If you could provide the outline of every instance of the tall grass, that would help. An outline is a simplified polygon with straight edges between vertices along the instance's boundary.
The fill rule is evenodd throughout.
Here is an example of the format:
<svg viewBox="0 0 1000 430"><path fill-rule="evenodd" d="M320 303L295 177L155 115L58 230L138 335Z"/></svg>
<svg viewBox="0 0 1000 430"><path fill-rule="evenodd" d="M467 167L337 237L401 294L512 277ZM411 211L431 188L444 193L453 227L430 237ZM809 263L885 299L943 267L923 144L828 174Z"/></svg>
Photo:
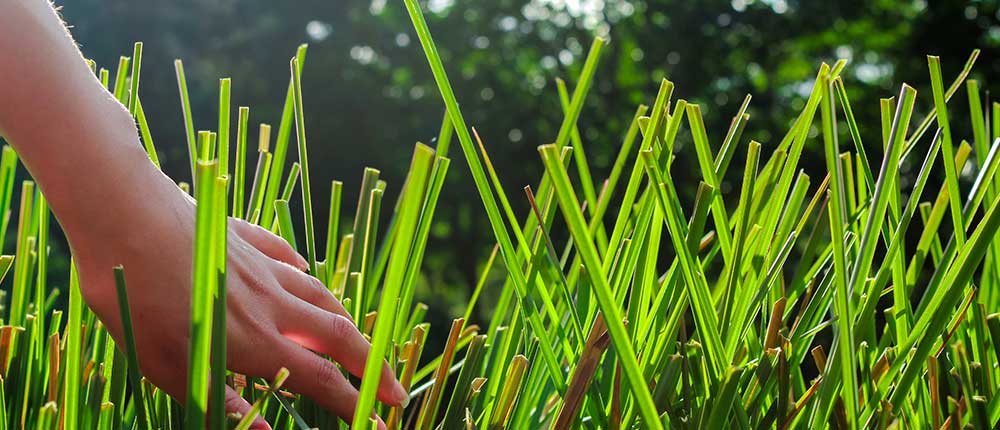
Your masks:
<svg viewBox="0 0 1000 430"><path fill-rule="evenodd" d="M994 428L1000 421L1000 246L1000 179L1000 103L982 99L977 81L966 79L979 54L976 50L947 89L938 57L928 56L930 95L918 99L916 88L903 84L897 96L881 100L880 136L861 136L841 75L846 63L821 64L807 101L779 142L743 140L750 96L739 106L728 130L706 130L700 105L673 98L674 84L664 79L650 105L638 105L610 173L591 172L577 125L606 41L596 38L571 92L564 80L556 83L565 117L553 142L537 148L545 173L538 183L523 188L531 210L518 215L488 155L486 143L468 126L416 0L404 0L447 111L435 147L417 143L397 201L390 207L383 199L388 186L374 169L365 170L352 225L341 220L343 182L333 181L326 242L315 238L301 75L308 51L303 44L290 61L289 87L275 140L268 124L259 124L256 169L247 169L250 108L239 106L234 157L230 158L230 94L239 84L221 79L218 129L199 132L193 123L182 61L175 65L196 196L198 200L187 408L141 378L136 361L123 268L115 269L126 345L116 345L81 299L75 268L71 268L66 324L53 303L59 289L47 282L48 208L31 181L22 181L15 247L0 259L0 275L13 270L0 335L0 429L112 429L245 428L259 414L279 429L376 428L370 412L378 413L391 429L448 429L927 428ZM294 226L304 226L305 253L312 271L353 314L357 325L373 341L353 423L343 423L308 400L280 390L288 370L264 379L225 372L225 216L251 221L278 233L296 247ZM415 291L432 221L449 167L448 149L453 137L459 143L497 242L481 244L492 250L462 318L453 321L444 351L427 351L426 304L415 302ZM94 70L134 115L150 158L158 163L139 95L142 44L137 44L132 58L122 57L112 82L106 69ZM392 408L374 402L383 359L387 359L411 395L408 407ZM11 212L17 154L5 146L0 157L0 212ZM225 418L220 407L226 381L254 405L249 416ZM807 144L822 146L826 176L812 178L799 167ZM482 325L469 324L482 290L495 287L499 297ZM679 183L671 172L676 161L698 165L699 184ZM948 102L965 85L970 118L950 118ZM951 132L953 120L969 121L974 135L964 140ZM288 209L294 197L305 203L302 224ZM286 162L293 129L297 158L290 168ZM694 202L683 202L679 185L697 191ZM682 132L691 136L693 151L676 146ZM504 270L502 286L487 283L489 273ZM725 178L741 178L734 192L723 192ZM917 174L903 181L900 166L917 166ZM391 210L391 223L380 225L380 213ZM964 169L976 173L971 181L959 178ZM920 121L917 106L933 107ZM4 216L0 242L10 226Z"/></svg>

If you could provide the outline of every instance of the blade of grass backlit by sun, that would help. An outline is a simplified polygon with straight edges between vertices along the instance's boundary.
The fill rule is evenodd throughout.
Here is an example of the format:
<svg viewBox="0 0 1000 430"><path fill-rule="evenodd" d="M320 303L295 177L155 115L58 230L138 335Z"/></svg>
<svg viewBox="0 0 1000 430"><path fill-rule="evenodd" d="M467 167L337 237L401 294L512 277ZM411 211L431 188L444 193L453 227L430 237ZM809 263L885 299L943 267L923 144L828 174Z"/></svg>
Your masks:
<svg viewBox="0 0 1000 430"><path fill-rule="evenodd" d="M447 157L451 141L454 134L454 129L449 113L445 111L437 140L435 149L437 154L442 157Z"/></svg>
<svg viewBox="0 0 1000 430"><path fill-rule="evenodd" d="M255 224L259 224L259 219L262 209L265 194L264 189L267 184L272 157L272 155L269 151L270 131L270 126L267 124L260 124L259 128L258 145L258 158L253 181L251 188L251 192L245 219Z"/></svg>
<svg viewBox="0 0 1000 430"><path fill-rule="evenodd" d="M219 172L220 176L229 176L229 140L230 122L231 78L224 78L219 80L219 103L217 140L218 138L218 154Z"/></svg>
<svg viewBox="0 0 1000 430"><path fill-rule="evenodd" d="M944 160L952 159L954 152L950 127L940 69L940 59L935 56L928 56L928 63L930 70L931 83L936 114L938 125L941 130L941 147ZM962 220L958 179L958 174L952 163L944 162L945 177L946 184L949 190L949 204L957 244L960 248L966 240L966 234L962 225Z"/></svg>
<svg viewBox="0 0 1000 430"><path fill-rule="evenodd" d="M960 87L963 81L967 78L980 54L980 49L974 49L967 60L960 73L952 83L945 94L945 102L949 101L954 94ZM935 106L925 117L918 126L914 132L907 140L902 158L905 159L914 146L917 140L924 135L931 124L936 119L937 111Z"/></svg>
<svg viewBox="0 0 1000 430"><path fill-rule="evenodd" d="M275 201L283 200L287 203L290 202L301 173L301 169L299 163L293 163L285 182L282 192ZM276 234L280 222L279 219L279 215L276 213L274 221L270 227L271 232ZM274 207L275 211L277 211L277 206Z"/></svg>
<svg viewBox="0 0 1000 430"><path fill-rule="evenodd" d="M105 89L109 89L109 73L108 69L102 67L98 73L98 78L102 85Z"/></svg>
<svg viewBox="0 0 1000 430"><path fill-rule="evenodd" d="M133 387L139 387L142 376L139 370L136 345L126 283L124 268L119 265L114 268L114 274L119 308L125 343L125 347L128 358L128 373ZM146 409L142 389L132 390L132 405L136 412L138 429L151 429L146 416Z"/></svg>
<svg viewBox="0 0 1000 430"><path fill-rule="evenodd" d="M245 197L246 155L247 147L247 131L249 116L249 107L241 106L238 111L238 122L236 152L236 157L234 169L233 195L232 208L232 217L241 219L244 219Z"/></svg>
<svg viewBox="0 0 1000 430"><path fill-rule="evenodd" d="M577 125L573 124L570 138L575 155L573 159L577 169L584 195L589 207L596 209L597 203L597 199L586 156ZM565 82L561 79L556 80L561 105L565 115L570 115L570 102Z"/></svg>
<svg viewBox="0 0 1000 430"><path fill-rule="evenodd" d="M142 52L143 42L135 42L132 59L132 67L130 81L130 88L128 106L129 113L134 116L136 115L138 103L138 94L140 78Z"/></svg>
<svg viewBox="0 0 1000 430"><path fill-rule="evenodd" d="M15 181L14 177L18 158L13 148L8 145L4 145L0 151L0 245L5 244L6 234L10 221L8 214L11 207L12 197Z"/></svg>
<svg viewBox="0 0 1000 430"><path fill-rule="evenodd" d="M141 137L142 142L150 159L157 168L160 168L160 164L156 150L154 145L146 116L142 106L141 102L137 100L136 111L136 117Z"/></svg>
<svg viewBox="0 0 1000 430"><path fill-rule="evenodd" d="M358 327L363 327L362 323L369 308L366 299L367 277L370 273L372 254L377 237L377 227L384 195L384 188L379 186L382 181L378 181L373 189L369 192L368 207L363 225L365 233L360 258L360 271L351 272L351 276L357 275L358 281L354 284L353 309L352 314Z"/></svg>
<svg viewBox="0 0 1000 430"><path fill-rule="evenodd" d="M191 173L192 181L196 180L196 162L198 158L197 144L192 116L189 96L183 64L180 59L176 59L174 63L175 71L180 97L182 113L184 121L185 135L188 148L188 152L191 168Z"/></svg>
<svg viewBox="0 0 1000 430"><path fill-rule="evenodd" d="M128 100L129 96L127 87L127 82L129 70L130 57L120 56L118 66L116 73L112 93L118 101L127 107L130 104Z"/></svg>
<svg viewBox="0 0 1000 430"><path fill-rule="evenodd" d="M844 84L842 79L835 79L834 85L838 101L844 114L853 143L861 162L859 163L863 173L868 188L875 189L874 177L869 164L869 159L865 151L863 142L862 142L858 126L852 111Z"/></svg>
<svg viewBox="0 0 1000 430"><path fill-rule="evenodd" d="M34 257L36 274L35 289L36 295L34 304L38 323L37 328L39 353L46 338L46 301L47 289L49 232L50 222L50 212L47 201L38 188L35 200L35 214L36 234L35 242L36 248Z"/></svg>
<svg viewBox="0 0 1000 430"><path fill-rule="evenodd" d="M81 329L82 325L82 315L84 311L84 306L81 294L79 280L75 263L71 261L70 266L68 313L66 336L66 362L64 372L64 381L65 386L62 399L63 430L78 430L80 422L80 400L81 384L74 383L81 380L81 359L83 344ZM6 421L0 416L0 423ZM0 406L0 410L6 409Z"/></svg>
<svg viewBox="0 0 1000 430"><path fill-rule="evenodd" d="M261 209L261 225L268 226L272 223L274 216L273 208L268 206L277 198L284 171L287 151L289 142L294 125L294 76L290 76L286 96L272 152L272 165L265 190L264 201L268 203ZM295 57L299 68L304 67L308 45L302 44L297 49Z"/></svg>
<svg viewBox="0 0 1000 430"><path fill-rule="evenodd" d="M545 145L538 148L552 180L554 188L565 218L584 261L584 265L595 285L594 289L601 311L605 314L611 338L617 352L621 357L620 364L623 368L646 424L651 428L658 429L662 428L649 391L638 367L636 355L622 321L621 312L613 301L610 285L604 275L601 263L582 214L579 210L579 203L574 195L563 165L559 160L557 148L553 145Z"/></svg>
<svg viewBox="0 0 1000 430"><path fill-rule="evenodd" d="M210 399L209 421L214 428L226 428L226 386L227 364L227 304L228 300L226 278L227 268L228 212L227 208L229 180L229 176L217 176L213 182L215 203L213 209L213 245L215 249L216 264L213 270L217 277L216 290L212 299L212 325L210 355Z"/></svg>
<svg viewBox="0 0 1000 430"><path fill-rule="evenodd" d="M343 183L335 180L331 184L331 193L326 243L326 250L324 254L327 284L328 288L332 288L332 281L334 273L336 269L337 249L339 234L340 217Z"/></svg>
<svg viewBox="0 0 1000 430"><path fill-rule="evenodd" d="M191 326L187 394L184 423L186 429L193 430L204 428L208 404L212 332L213 302L219 279L216 269L218 264L217 248L213 242L216 237L215 227L216 193L215 179L218 175L218 166L215 160L209 161L209 153L206 149L198 163L198 178L195 188L197 199L193 272L193 285L191 297Z"/></svg>
<svg viewBox="0 0 1000 430"><path fill-rule="evenodd" d="M750 117L746 112L752 97L748 93L733 119L729 130L724 140L720 151L715 160L715 174L720 178L724 178L734 155L736 151L737 144L741 138L743 130Z"/></svg>
<svg viewBox="0 0 1000 430"><path fill-rule="evenodd" d="M30 181L24 181L21 188L20 209L18 218L17 241L14 264L15 264L8 324L12 326L23 326L27 312L28 289L27 282L31 250L29 245L30 225L34 191L34 183Z"/></svg>
<svg viewBox="0 0 1000 430"><path fill-rule="evenodd" d="M344 256L350 259L349 272L360 272L364 271L362 262L365 251L366 239L368 232L367 221L369 217L371 191L376 187L380 173L377 169L369 168L364 169L353 226L353 238L351 252Z"/></svg>
<svg viewBox="0 0 1000 430"><path fill-rule="evenodd" d="M295 125L298 149L299 162L301 166L301 184L305 225L306 251L311 273L317 273L316 266L317 261L312 208L312 201L309 174L309 166L307 154L306 133L304 121L301 81L301 65L298 58L292 58L290 65L293 78Z"/></svg>
<svg viewBox="0 0 1000 430"><path fill-rule="evenodd" d="M720 181L715 170L714 158L711 153L699 105L689 103L686 108L687 116L691 129L697 156L705 182L714 189L718 190L720 186ZM732 249L728 215L720 192L712 192L712 214L716 225L722 227L715 229L722 248L723 259L728 263L731 259L730 254Z"/></svg>
<svg viewBox="0 0 1000 430"><path fill-rule="evenodd" d="M278 199L274 201L274 206L276 215L277 231L278 235L284 239L292 248L294 250L298 251L297 242L295 236L289 205L287 200Z"/></svg>

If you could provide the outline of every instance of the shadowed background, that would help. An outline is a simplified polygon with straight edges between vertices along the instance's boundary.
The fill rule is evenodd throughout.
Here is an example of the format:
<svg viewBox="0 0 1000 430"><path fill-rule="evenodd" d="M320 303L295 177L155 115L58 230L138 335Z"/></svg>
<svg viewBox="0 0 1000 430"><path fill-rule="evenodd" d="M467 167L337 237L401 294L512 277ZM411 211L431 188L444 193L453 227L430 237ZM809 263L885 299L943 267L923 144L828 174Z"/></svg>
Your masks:
<svg viewBox="0 0 1000 430"><path fill-rule="evenodd" d="M598 189L607 174L637 104L651 103L660 78L676 82L675 96L701 104L713 149L717 150L732 117L747 93L753 93L749 121L741 145L752 139L762 142L765 155L775 147L804 103L820 61L850 60L844 78L871 162L882 160L877 99L895 95L902 81L911 83L919 90L915 118L922 118L931 105L925 54L941 55L946 83L952 80L974 47L984 49L971 76L989 84L1000 71L1000 25L997 1L806 1L782 0L682 1L585 0L475 1L432 0L422 4L468 123L478 129L519 216L529 214L521 188L537 182L543 169L535 147L554 140L562 117L554 79L561 76L572 87L594 35L610 39L578 125ZM299 43L310 43L303 79L317 237L324 237L331 179L345 181L343 226L351 224L364 166L379 168L388 184L386 203L394 203L416 141L432 143L441 123L444 108L401 1L390 0L294 1L181 0L177 1L77 0L62 3L62 11L85 55L113 71L120 55L131 55L133 41L144 41L141 96L163 167L177 181L189 181L188 157L172 60L184 59L196 130L217 128L218 78L232 77L234 106L250 106L250 166L255 162L256 126L263 121L277 127L289 77L288 61ZM460 149L452 145L453 162L439 205L416 299L432 304L430 319L439 330L461 312L494 241ZM679 161L672 172L688 209L699 179L688 132L683 130L677 144ZM801 163L818 185L824 165L820 140L810 139ZM503 279L502 270L494 270L479 312L488 318L492 298ZM967 118L968 101L962 88L950 104L956 118ZM722 190L729 200L738 192L740 169L732 169ZM968 123L956 123L956 138L972 136ZM301 197L296 193L292 213L299 217ZM285 170L296 158L293 140Z"/></svg>

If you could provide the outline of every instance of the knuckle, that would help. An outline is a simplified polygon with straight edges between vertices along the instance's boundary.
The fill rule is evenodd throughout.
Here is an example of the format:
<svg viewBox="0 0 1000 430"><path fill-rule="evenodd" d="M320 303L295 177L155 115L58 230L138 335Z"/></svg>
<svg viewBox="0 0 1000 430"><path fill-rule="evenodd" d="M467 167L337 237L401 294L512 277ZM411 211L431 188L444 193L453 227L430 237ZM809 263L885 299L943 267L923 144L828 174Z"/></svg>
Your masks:
<svg viewBox="0 0 1000 430"><path fill-rule="evenodd" d="M337 339L343 339L353 335L357 330L353 322L342 316L335 314L331 316L329 329L331 336Z"/></svg>
<svg viewBox="0 0 1000 430"><path fill-rule="evenodd" d="M305 299L311 303L317 304L326 307L332 297L331 293L325 287L319 280L313 277L306 275L304 278L304 283L306 286L306 293L307 297Z"/></svg>

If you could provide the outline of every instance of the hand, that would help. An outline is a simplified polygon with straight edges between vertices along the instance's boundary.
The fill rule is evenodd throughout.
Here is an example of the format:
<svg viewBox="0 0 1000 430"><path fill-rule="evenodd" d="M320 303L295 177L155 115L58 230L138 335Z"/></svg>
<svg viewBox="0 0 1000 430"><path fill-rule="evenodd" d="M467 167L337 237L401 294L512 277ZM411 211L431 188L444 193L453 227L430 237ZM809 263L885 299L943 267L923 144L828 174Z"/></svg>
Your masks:
<svg viewBox="0 0 1000 430"><path fill-rule="evenodd" d="M257 226L233 218L229 219L227 276L228 304L227 329L228 369L251 376L272 377L283 365L291 371L286 387L310 397L350 423L358 394L334 363L311 351L329 355L351 373L361 377L370 346L353 323L353 319L320 281L304 272L309 266L284 240ZM124 345L112 267L121 263L125 269L136 341L137 354L143 375L177 399L183 400L186 392L195 202L159 172L147 171L126 181L132 187L142 182L141 201L127 193L110 206L125 209L114 214L118 230L95 236L92 229L67 232L78 265L84 299L101 318L119 345ZM378 400L393 405L403 404L406 394L386 364L379 387ZM251 406L231 389L227 391L226 412L246 413ZM269 428L260 419L253 428ZM60 218L75 216L60 212Z"/></svg>

